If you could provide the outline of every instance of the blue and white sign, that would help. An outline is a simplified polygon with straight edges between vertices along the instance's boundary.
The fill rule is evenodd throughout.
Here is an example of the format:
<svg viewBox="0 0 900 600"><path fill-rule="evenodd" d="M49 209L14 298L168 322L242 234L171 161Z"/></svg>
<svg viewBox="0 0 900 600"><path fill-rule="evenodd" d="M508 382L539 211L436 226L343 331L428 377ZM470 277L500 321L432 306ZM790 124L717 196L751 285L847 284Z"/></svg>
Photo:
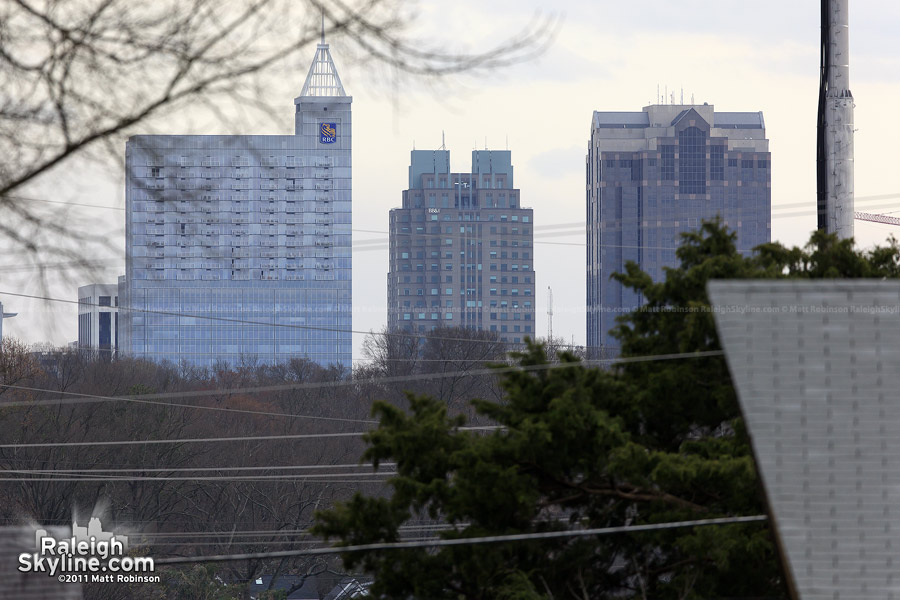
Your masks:
<svg viewBox="0 0 900 600"><path fill-rule="evenodd" d="M336 123L322 123L320 127L320 143L325 144L330 144L335 143L337 135L337 130Z"/></svg>

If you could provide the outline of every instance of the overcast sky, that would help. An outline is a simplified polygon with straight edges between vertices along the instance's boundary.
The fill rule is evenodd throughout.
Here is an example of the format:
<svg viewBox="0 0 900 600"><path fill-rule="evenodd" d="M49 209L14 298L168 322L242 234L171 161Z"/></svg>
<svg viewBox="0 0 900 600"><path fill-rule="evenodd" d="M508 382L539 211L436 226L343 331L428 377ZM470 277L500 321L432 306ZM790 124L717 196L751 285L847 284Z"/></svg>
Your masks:
<svg viewBox="0 0 900 600"><path fill-rule="evenodd" d="M457 0L453 3L431 0L419 2L418 20L409 33L427 40L446 39L446 48L484 49L528 24L539 13L563 18L553 45L540 59L487 75L427 83L353 65L335 39L331 51L347 92L353 96L353 266L354 330L380 330L386 322L387 222L389 208L399 206L406 184L410 149L438 149L444 131L453 171L469 171L472 148L510 149L523 206L534 207L537 334L546 335L546 289L552 285L554 297L554 334L585 343L584 161L592 111L636 111L657 100L657 88L675 93L677 101L708 103L723 111L763 111L772 155L773 240L793 245L805 242L815 225L815 126L818 76L819 0L680 0L633 0L629 2L598 0ZM900 183L895 179L900 120L891 117L900 98L900 3L877 0L853 0L850 13L851 87L856 102L855 175L857 209L881 213L900 211ZM47 305L5 296L5 308L21 315L4 323L4 332L29 342L67 343L78 337L75 305ZM123 207L123 174L97 169L66 185L69 201ZM299 93L309 63L297 65L294 81L273 80L271 98L283 95L284 116L258 125L254 133L281 134L293 132L293 97ZM100 211L84 214L122 245L123 212ZM856 238L864 247L883 242L895 227L856 221ZM235 134L210 116L196 133ZM76 286L54 281L51 293L76 300ZM103 274L110 283L124 270L124 259ZM13 283L33 294L39 291L34 283L19 278ZM354 358L358 358L362 335L354 335ZM47 180L42 184L60 190L59 182ZM803 202L805 207L778 208ZM867 199L894 194L894 199Z"/></svg>

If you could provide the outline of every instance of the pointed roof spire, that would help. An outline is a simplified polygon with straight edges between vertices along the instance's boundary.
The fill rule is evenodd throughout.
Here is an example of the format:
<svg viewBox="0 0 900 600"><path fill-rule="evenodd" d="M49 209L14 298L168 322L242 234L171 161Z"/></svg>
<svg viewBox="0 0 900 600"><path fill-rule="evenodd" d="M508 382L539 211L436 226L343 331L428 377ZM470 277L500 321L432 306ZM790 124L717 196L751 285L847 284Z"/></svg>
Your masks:
<svg viewBox="0 0 900 600"><path fill-rule="evenodd" d="M323 10L322 18L321 43L317 45L317 49L301 92L300 96L320 96L324 97L333 96L347 96L330 53L329 45L325 43L325 18Z"/></svg>

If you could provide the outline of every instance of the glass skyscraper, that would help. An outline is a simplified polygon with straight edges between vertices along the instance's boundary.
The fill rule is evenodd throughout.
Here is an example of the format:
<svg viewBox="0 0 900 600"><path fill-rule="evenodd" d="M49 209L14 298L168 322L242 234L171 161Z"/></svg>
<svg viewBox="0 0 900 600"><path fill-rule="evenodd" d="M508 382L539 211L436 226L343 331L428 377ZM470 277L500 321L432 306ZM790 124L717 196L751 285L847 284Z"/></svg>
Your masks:
<svg viewBox="0 0 900 600"><path fill-rule="evenodd" d="M390 329L423 334L438 327L460 327L497 333L499 340L517 344L535 336L535 275L533 267L533 209L521 207L519 190L514 186L510 151L476 150L472 151L472 167L470 173L450 173L449 150L419 151L413 150L409 170L409 189L403 192L402 207L391 210L389 220L390 248L390 271L388 275L388 324Z"/></svg>
<svg viewBox="0 0 900 600"><path fill-rule="evenodd" d="M609 277L615 272L624 272L626 261L634 261L657 282L665 277L664 268L677 266L675 251L680 242L680 233L698 229L701 221L719 217L738 237L738 250L747 255L756 246L770 241L771 215L771 165L762 112L716 112L711 105L669 105L645 106L641 112L594 112L586 164L587 282L587 344L595 350L607 348L615 352L617 341L608 334L615 325L615 317L639 307L645 300Z"/></svg>
<svg viewBox="0 0 900 600"><path fill-rule="evenodd" d="M351 97L345 93L326 44L321 43L296 104L295 135L140 135L131 137L126 144L126 275L120 279L120 349L131 356L208 366L223 362L231 364L271 364L304 357L322 364L351 365Z"/></svg>

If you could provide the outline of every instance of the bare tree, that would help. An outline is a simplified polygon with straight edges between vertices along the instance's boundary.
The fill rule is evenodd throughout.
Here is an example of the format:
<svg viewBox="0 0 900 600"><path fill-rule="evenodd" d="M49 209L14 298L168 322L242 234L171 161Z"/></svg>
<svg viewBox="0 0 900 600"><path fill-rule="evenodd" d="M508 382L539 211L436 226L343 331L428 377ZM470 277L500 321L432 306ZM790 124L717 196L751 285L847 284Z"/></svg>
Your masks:
<svg viewBox="0 0 900 600"><path fill-rule="evenodd" d="M6 390L14 389L7 386L29 384L38 376L40 369L33 357L29 354L25 345L19 341L8 337L0 341L0 397Z"/></svg>
<svg viewBox="0 0 900 600"><path fill-rule="evenodd" d="M0 223L0 244L29 257L72 256L71 266L92 267L79 244L98 240L96 231L72 227L65 204L34 203L32 184L79 156L121 155L122 138L148 128L149 124L197 107L224 117L223 105L266 113L265 91L275 70L288 64L324 32L356 55L367 57L400 73L431 76L496 68L535 55L550 41L555 24L552 18L533 21L518 33L479 53L452 53L435 44L429 47L414 40L406 30L413 18L409 0L161 0L149 3L124 0L0 0L0 150L4 158L0 167L0 207L6 216Z"/></svg>

